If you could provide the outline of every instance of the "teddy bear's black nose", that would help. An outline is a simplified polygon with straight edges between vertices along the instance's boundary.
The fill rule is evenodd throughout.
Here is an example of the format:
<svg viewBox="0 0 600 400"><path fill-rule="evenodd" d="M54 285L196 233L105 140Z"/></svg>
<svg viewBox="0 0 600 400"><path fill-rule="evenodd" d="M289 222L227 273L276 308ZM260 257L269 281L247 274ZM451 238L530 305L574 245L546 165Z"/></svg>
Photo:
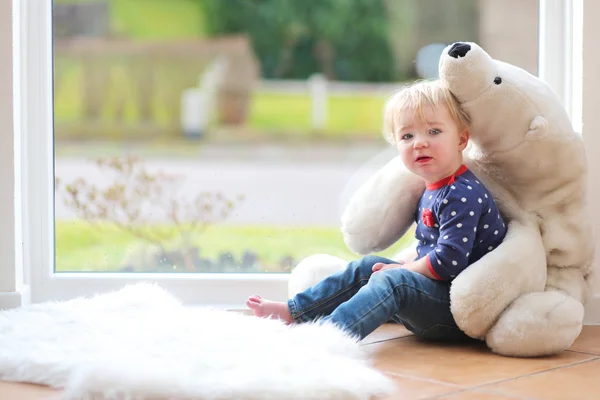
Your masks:
<svg viewBox="0 0 600 400"><path fill-rule="evenodd" d="M470 50L471 48L472 47L468 44L460 42L457 42L453 44L448 52L449 55L454 58L464 57Z"/></svg>

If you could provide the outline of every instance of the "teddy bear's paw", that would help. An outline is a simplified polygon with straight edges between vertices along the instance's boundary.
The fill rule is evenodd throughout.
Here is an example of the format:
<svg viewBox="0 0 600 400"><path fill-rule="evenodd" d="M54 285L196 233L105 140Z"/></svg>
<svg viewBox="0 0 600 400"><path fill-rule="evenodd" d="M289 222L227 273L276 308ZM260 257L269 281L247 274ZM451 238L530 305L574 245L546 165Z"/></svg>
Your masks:
<svg viewBox="0 0 600 400"><path fill-rule="evenodd" d="M288 295L291 299L298 293L303 291L324 279L343 269L347 266L348 262L338 257L325 254L315 254L304 259L292 270L288 284Z"/></svg>
<svg viewBox="0 0 600 400"><path fill-rule="evenodd" d="M537 116L531 121L529 129L525 136L526 140L531 141L539 140L544 138L548 132L549 124L545 118L541 116Z"/></svg>
<svg viewBox="0 0 600 400"><path fill-rule="evenodd" d="M486 337L487 345L496 353L507 356L524 357L546 356L558 353L570 347L581 331L584 313L584 308L582 304L563 292L555 291L532 293L523 296L513 302L502 315Z"/></svg>

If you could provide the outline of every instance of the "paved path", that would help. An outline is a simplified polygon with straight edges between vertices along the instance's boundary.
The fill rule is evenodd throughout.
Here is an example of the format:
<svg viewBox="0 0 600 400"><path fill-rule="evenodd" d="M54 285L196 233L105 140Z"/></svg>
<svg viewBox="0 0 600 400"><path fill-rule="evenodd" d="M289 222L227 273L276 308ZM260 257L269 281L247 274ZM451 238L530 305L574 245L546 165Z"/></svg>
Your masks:
<svg viewBox="0 0 600 400"><path fill-rule="evenodd" d="M353 192L370 176L395 155L392 149L360 148L333 151L325 149L292 149L288 151L272 147L257 149L236 149L230 152L221 149L206 153L197 159L178 159L156 158L146 161L147 168L177 174L186 178L179 194L189 199L201 191L218 191L230 198L242 193L246 198L225 223L238 224L323 225L339 225L342 212ZM56 163L56 175L66 182L82 176L100 186L108 184L109 179L101 174L92 163L80 158L57 158ZM68 219L75 218L73 213L63 205L61 199L57 198L56 219ZM147 211L146 216L155 220L162 220L160 213Z"/></svg>

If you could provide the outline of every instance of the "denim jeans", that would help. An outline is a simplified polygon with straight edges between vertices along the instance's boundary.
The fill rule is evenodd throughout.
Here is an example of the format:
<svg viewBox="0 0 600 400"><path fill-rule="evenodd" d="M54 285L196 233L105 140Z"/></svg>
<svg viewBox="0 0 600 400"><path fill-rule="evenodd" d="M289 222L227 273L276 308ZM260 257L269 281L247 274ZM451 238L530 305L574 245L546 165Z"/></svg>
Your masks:
<svg viewBox="0 0 600 400"><path fill-rule="evenodd" d="M288 306L295 322L328 321L340 327L361 340L387 321L399 322L416 335L425 339L440 341L463 341L471 339L458 328L450 311L450 282L437 281L411 271L400 268L386 270L373 274L372 267L378 262L389 264L397 262L384 258L375 256L366 256L361 259L350 262L345 269L325 279L288 300Z"/></svg>

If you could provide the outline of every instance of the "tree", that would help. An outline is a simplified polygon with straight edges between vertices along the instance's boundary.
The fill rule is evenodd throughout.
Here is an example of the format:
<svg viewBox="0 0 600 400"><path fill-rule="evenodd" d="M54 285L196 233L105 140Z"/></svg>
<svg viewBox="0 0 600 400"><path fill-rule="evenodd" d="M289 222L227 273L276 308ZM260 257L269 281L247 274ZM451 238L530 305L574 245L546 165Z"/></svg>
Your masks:
<svg viewBox="0 0 600 400"><path fill-rule="evenodd" d="M249 34L258 57L261 61L263 76L268 77L305 79L315 72L322 72L330 79L369 81L389 81L395 79L395 68L388 38L388 20L383 0L205 0L200 0L209 34L215 35L245 32Z"/></svg>

